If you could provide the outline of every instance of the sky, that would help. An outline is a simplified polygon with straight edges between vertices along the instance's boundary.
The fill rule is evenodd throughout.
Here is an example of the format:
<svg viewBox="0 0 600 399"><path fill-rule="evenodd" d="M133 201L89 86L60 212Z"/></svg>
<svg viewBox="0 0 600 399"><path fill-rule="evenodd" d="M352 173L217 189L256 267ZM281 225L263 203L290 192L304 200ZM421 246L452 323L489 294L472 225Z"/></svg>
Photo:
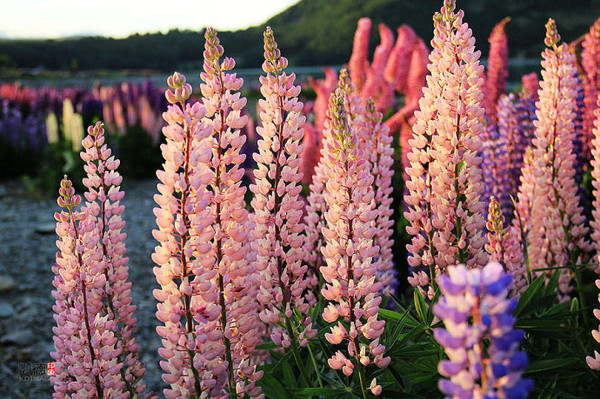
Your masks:
<svg viewBox="0 0 600 399"><path fill-rule="evenodd" d="M99 35L119 38L128 36L134 33L163 32L176 28L181 30L188 29L197 31L209 25L219 30L237 30L260 24L294 4L300 0L107 0L0 0L0 37L9 38L57 38L84 35Z"/></svg>

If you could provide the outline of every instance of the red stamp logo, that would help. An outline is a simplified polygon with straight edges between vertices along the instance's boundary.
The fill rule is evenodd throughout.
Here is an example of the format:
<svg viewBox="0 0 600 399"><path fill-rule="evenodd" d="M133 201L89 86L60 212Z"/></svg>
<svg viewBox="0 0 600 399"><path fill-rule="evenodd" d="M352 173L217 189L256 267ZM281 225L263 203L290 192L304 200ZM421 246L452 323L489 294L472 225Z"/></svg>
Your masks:
<svg viewBox="0 0 600 399"><path fill-rule="evenodd" d="M55 376L55 363L53 362L49 362L51 363L47 363L46 368L46 372L47 376Z"/></svg>

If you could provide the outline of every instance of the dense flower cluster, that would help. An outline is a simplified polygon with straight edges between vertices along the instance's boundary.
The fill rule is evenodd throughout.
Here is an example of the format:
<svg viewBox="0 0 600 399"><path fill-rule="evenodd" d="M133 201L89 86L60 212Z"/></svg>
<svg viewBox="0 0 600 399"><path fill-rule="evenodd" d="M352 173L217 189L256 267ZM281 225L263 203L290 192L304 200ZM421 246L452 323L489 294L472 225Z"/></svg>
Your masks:
<svg viewBox="0 0 600 399"><path fill-rule="evenodd" d="M167 397L187 397L193 393L199 398L204 391L214 396L233 395L260 397L262 392L254 383L260 377L249 357L261 339L258 305L254 300L257 290L249 253L248 232L249 222L243 199L245 190L239 182L245 171L239 166L245 157L239 152L246 138L239 133L248 118L239 114L247 101L236 92L241 86L242 80L226 72L233 68L235 62L229 58L219 61L224 51L213 29L207 29L206 36L201 104L185 104L192 90L182 75L176 73L168 79L171 89L165 95L172 105L164 116L169 125L164 131L168 141L163 147L166 169L158 174L162 182L156 201L162 207L155 210L159 230L155 230L155 236L161 243L152 258L162 267L154 269L163 291L154 291L159 303L157 317L166 324L157 330L163 338L163 368L167 373L163 377L172 387L164 392ZM174 281L175 277L181 282L178 286Z"/></svg>
<svg viewBox="0 0 600 399"><path fill-rule="evenodd" d="M575 87L576 87L574 57L565 44L558 45L560 38L553 20L548 20L545 43L548 47L542 54L543 79L539 93L540 100L537 105L533 157L533 174L536 186L534 193L528 229L529 261L532 269L544 268L550 266L573 265L588 247L585 237L587 232L574 178L575 169L564 165L574 165L575 157L573 150L574 131L573 131ZM571 277L569 269L562 269L559 287L562 294L568 294L572 289L569 284Z"/></svg>
<svg viewBox="0 0 600 399"><path fill-rule="evenodd" d="M501 95L505 92L506 88L508 73L508 42L506 34L506 25L510 20L509 16L495 25L489 38L490 47L488 61L488 66L486 78L485 97L484 106L491 125L496 125L498 119L496 113L496 105Z"/></svg>
<svg viewBox="0 0 600 399"><path fill-rule="evenodd" d="M557 270L559 300L570 300L570 278L576 276L581 302L572 301L570 315L588 311L581 279L584 262L600 270L600 108L589 104L589 93L597 93L598 31L596 24L583 42L583 74L578 74L572 48L560 43L554 20L548 20L541 82L533 75L524 76L522 93L505 95L507 46L504 19L492 32L487 81L471 31L452 0L446 0L434 19L433 51L407 26L400 27L395 45L393 30L379 24L380 42L370 63L367 59L370 19L360 19L348 70L335 71L327 68L325 81L311 82L317 93L316 102L301 103L295 74L287 73L288 60L282 56L270 27L264 32L264 59L256 130L240 92L244 81L231 72L236 62L226 56L214 29L206 29L199 99L184 76L176 71L167 81L162 170L158 170L154 266L161 355L165 398L261 398L280 395L272 374L283 373L287 384L296 379L297 385L280 389L305 395L321 395L326 389L355 393L359 384L362 397L396 395L389 374L398 381L397 370L383 371L400 352L395 344L414 339L413 348L431 344L432 360L442 346L448 359L439 361L439 389L449 398L526 398L534 382L521 378L529 359L519 348L525 333L514 329L518 297L520 323L538 315L538 296L555 299L543 277L532 281L532 272ZM56 398L133 398L142 395L144 367L139 358L127 263L119 166L106 142L102 122L90 127L81 141L82 110L67 98L56 103L63 107L63 134L80 149L87 177L84 207L67 177L61 182L58 203L64 210L56 214L59 251L53 268L56 376L52 378ZM393 206L403 207L407 218L409 283L417 289L415 306L402 315L380 308L383 299L397 301L392 247L394 231ZM137 119L131 91L122 88L109 109L100 104L116 134ZM407 158L404 203L393 204L394 131L401 130L400 146ZM594 197L590 237L596 246L594 259L579 190L587 167L586 148L590 151ZM382 115L393 107L395 92L404 96L404 106L384 122ZM48 119L49 139L59 140L57 116ZM600 369L600 353L585 358L591 369ZM595 123L589 138L587 127L590 108L595 108ZM303 182L311 182L305 204L301 193ZM557 315L569 308L556 301L553 310ZM413 336L403 331L413 323L420 323ZM600 329L594 329L591 336L600 343ZM321 388L310 385L313 372ZM161 125L149 115L148 125Z"/></svg>
<svg viewBox="0 0 600 399"><path fill-rule="evenodd" d="M484 205L480 199L483 191L482 174L480 167L481 159L477 153L481 145L478 136L484 132L482 100L483 68L479 63L479 51L474 50L474 39L468 26L462 22L463 10L454 13L454 1L445 1L441 11L434 18L434 29L433 50L430 56L430 74L416 113L416 120L409 158L411 166L407 171L410 177L406 184L409 193L404 198L408 208L404 213L409 223L407 231L412 237L411 243L406 246L409 254L408 262L415 270L409 281L416 286L427 286L431 278L451 264L463 262L471 267L484 265L488 257L483 250L484 238L481 231L485 223L483 216Z"/></svg>
<svg viewBox="0 0 600 399"><path fill-rule="evenodd" d="M533 385L531 380L520 378L528 363L526 352L518 352L518 347L524 336L522 331L513 329L514 319L511 315L517 305L515 299L506 299L511 276L505 273L500 263L490 262L483 268L469 270L463 265L449 267L447 275L441 275L438 280L442 295L438 303L434 304L434 312L444 323L444 328L434 330L434 337L444 348L449 360L443 360L438 364L439 373L450 379L440 379L439 389L450 398L525 398Z"/></svg>
<svg viewBox="0 0 600 399"><path fill-rule="evenodd" d="M390 362L390 357L383 357L384 347L378 343L386 322L377 318L380 301L379 290L382 284L376 281L376 269L371 261L378 253L378 247L373 244L375 211L373 205L372 176L369 172L367 162L359 145L359 136L349 122L345 92L338 88L330 102L330 116L331 128L327 133L332 135L327 141L328 153L324 161L328 178L324 194L324 198L328 206L325 216L327 224L322 230L326 243L322 249L326 264L321 269L325 283L321 293L328 303L323 313L323 319L330 323L338 322L325 337L332 344L348 341L347 353L351 360L339 350L328 362L333 369L342 369L344 374L351 375L355 367L361 368L373 362L380 367L385 367ZM349 328L345 327L339 319L349 322ZM361 343L362 338L371 341L368 345Z"/></svg>
<svg viewBox="0 0 600 399"><path fill-rule="evenodd" d="M374 244L379 247L379 255L376 260L378 279L382 285L382 294L389 296L394 291L395 281L395 273L393 260L392 247L394 242L392 238L394 225L392 203L392 177L394 173L393 166L393 158L392 137L388 128L382 122L382 114L378 112L372 99L367 99L366 110L366 131L372 132L365 146L365 154L371 166L371 172L373 176L374 208L378 210L374 223L376 230L374 236Z"/></svg>
<svg viewBox="0 0 600 399"><path fill-rule="evenodd" d="M592 131L595 118L594 113L598 106L597 101L600 88L600 17L590 28L589 32L586 34L582 43L581 58L581 65L584 72L582 76L583 83L585 111L583 117L583 130L584 134L583 143L583 158L587 160L591 158L591 141L593 140Z"/></svg>
<svg viewBox="0 0 600 399"><path fill-rule="evenodd" d="M105 143L103 124L99 122L88 128L88 134L82 143L85 150L80 156L86 163L84 167L88 177L82 180L88 190L85 194L88 217L92 218L101 249L103 263L103 272L106 279L105 291L108 317L115 321L113 332L117 338L117 348L121 349L118 359L124 364L121 373L127 389L133 396L135 392L141 392L145 389L141 383L141 378L144 374L144 366L139 361L137 339L132 335L136 327L135 308L131 299L131 284L128 280L128 272L125 242L126 235L122 230L125 224L121 216L125 207L119 203L125 193L120 189L122 178L117 170L120 162L112 156L111 151Z"/></svg>
<svg viewBox="0 0 600 399"><path fill-rule="evenodd" d="M255 226L253 233L257 258L255 264L257 282L260 286L258 298L262 305L261 320L272 328L270 335L275 343L288 347L298 341L304 346L307 342L306 337L311 338L317 333L311 326L311 317L303 317L305 330L295 331L300 326L293 326L291 321L294 310L305 316L309 307L316 300L312 294L307 292L309 280L306 276L307 266L303 264L303 238L301 234L305 228L302 221L303 203L299 196L301 188L303 147L300 143L303 137L302 127L306 119L301 114L303 105L297 98L301 88L294 85L295 74L286 75L287 58L281 56L271 28L267 28L264 35L265 58L263 69L267 75L261 77L261 91L265 98L258 101L262 110L260 117L262 124L257 130L261 138L258 142L258 153L254 156L258 167L254 172L255 182L250 188L254 194L252 205L254 212L253 219ZM282 321L286 328L278 327Z"/></svg>
<svg viewBox="0 0 600 399"><path fill-rule="evenodd" d="M141 380L146 368L139 360L137 352L139 346L133 334L136 324L134 315L135 307L131 303L131 283L127 281L128 273L123 231L124 223L120 216L124 208L119 202L123 195L119 187L122 179L116 170L119 164L104 143L104 131L100 122L88 129L88 136L82 141L86 151L81 153L88 177L83 180L88 189L85 196L88 201L80 211L75 208L81 203L80 197L74 194L72 183L66 177L62 180L58 204L67 210L55 214L57 222L56 231L60 239L56 242L59 249L53 270L56 275L53 282L55 289L53 293L56 303L53 308L57 325L53 330L56 351L51 354L56 362L56 376L52 378L56 398L73 397L99 398L108 397L131 397L146 390Z"/></svg>

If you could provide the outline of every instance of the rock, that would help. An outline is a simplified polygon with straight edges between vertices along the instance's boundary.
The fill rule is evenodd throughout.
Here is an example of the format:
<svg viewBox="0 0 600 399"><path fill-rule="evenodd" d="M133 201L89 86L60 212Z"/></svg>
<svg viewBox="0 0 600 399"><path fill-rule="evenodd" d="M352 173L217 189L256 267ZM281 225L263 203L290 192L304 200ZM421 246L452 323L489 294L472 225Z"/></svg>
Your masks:
<svg viewBox="0 0 600 399"><path fill-rule="evenodd" d="M9 277L6 277L0 276L0 293L7 292L17 288L18 285L15 280Z"/></svg>
<svg viewBox="0 0 600 399"><path fill-rule="evenodd" d="M4 318L13 316L15 314L15 310L13 306L9 303L5 302L0 302L0 318Z"/></svg>
<svg viewBox="0 0 600 399"><path fill-rule="evenodd" d="M53 234L55 233L56 223L40 223L36 225L34 230L36 234L45 235Z"/></svg>
<svg viewBox="0 0 600 399"><path fill-rule="evenodd" d="M7 344L14 344L20 346L27 346L31 345L36 342L37 339L35 335L32 331L28 329L17 331L13 331L8 334L4 336L0 339L0 343Z"/></svg>

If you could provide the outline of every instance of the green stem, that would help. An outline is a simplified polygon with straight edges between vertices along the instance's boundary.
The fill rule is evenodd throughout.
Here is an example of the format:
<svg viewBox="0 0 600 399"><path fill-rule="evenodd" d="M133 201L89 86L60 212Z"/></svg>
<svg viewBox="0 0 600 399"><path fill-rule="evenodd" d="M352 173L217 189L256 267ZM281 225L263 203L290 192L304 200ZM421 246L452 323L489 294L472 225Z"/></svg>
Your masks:
<svg viewBox="0 0 600 399"><path fill-rule="evenodd" d="M316 361L310 345L309 343L307 346L315 371L316 372L319 385L320 388L323 388L323 386L321 378Z"/></svg>
<svg viewBox="0 0 600 399"><path fill-rule="evenodd" d="M578 293L584 320L585 324L587 325L589 321L589 317L587 312L586 310L586 306L585 297L583 291L583 285L581 279L581 272L578 268L574 267L570 269L574 272L574 275L577 287Z"/></svg>
<svg viewBox="0 0 600 399"><path fill-rule="evenodd" d="M300 371L303 381L307 387L311 386L309 378L303 366L299 355L298 344L294 333L292 327L290 319L286 317L286 327L290 336L291 343L290 347L292 351L295 361Z"/></svg>
<svg viewBox="0 0 600 399"><path fill-rule="evenodd" d="M366 393L364 386L364 375L363 377L364 371L364 367L361 363L359 366L358 373L361 390L362 398L365 399L367 398Z"/></svg>

